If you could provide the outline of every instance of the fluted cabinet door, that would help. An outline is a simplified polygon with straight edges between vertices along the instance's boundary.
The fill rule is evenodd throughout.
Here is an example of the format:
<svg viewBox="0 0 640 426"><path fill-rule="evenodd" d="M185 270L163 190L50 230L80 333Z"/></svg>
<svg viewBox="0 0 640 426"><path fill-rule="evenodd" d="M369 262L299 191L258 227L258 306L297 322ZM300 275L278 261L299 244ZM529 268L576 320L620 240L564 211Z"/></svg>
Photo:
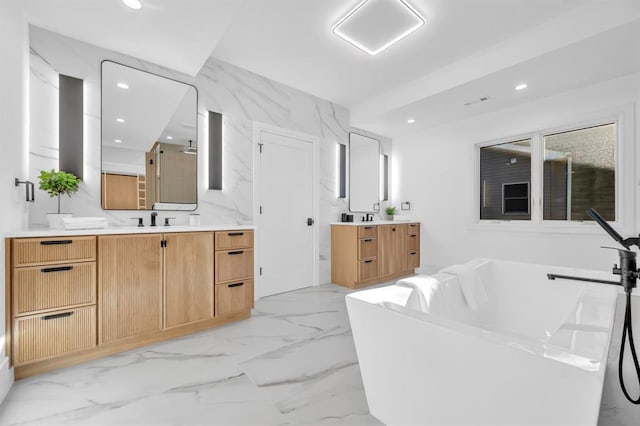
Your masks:
<svg viewBox="0 0 640 426"><path fill-rule="evenodd" d="M199 321L213 318L214 314L214 232L190 232L188 233L175 233L165 234L166 245L165 256L165 328L170 328Z"/></svg>
<svg viewBox="0 0 640 426"><path fill-rule="evenodd" d="M100 342L105 343L135 336L141 336L162 330L162 234L122 235L100 236L98 241L99 255L99 326Z"/></svg>

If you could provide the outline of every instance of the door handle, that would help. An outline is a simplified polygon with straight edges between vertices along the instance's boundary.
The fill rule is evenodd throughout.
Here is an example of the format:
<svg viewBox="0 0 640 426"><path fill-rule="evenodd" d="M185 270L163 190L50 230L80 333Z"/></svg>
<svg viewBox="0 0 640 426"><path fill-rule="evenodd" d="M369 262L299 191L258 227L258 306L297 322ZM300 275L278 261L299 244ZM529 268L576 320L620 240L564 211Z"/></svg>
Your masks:
<svg viewBox="0 0 640 426"><path fill-rule="evenodd" d="M312 226L315 222L313 218L307 218L307 222L306 220L307 226Z"/></svg>

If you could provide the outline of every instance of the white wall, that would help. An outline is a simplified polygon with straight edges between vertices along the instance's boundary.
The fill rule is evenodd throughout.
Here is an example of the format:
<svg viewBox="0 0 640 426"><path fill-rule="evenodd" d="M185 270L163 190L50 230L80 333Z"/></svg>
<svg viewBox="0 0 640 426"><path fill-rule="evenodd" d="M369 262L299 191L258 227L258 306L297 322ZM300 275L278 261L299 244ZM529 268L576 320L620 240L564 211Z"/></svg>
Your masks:
<svg viewBox="0 0 640 426"><path fill-rule="evenodd" d="M0 68L0 133L2 137L0 163L0 199L2 203L0 210L0 233L21 229L26 218L24 185L18 188L14 187L14 178L18 177L23 181L26 177L27 118L28 50L28 28L25 15L19 0L8 0L0 2L0 57L2 61ZM0 343L0 401L4 398L13 381L13 372L9 370L5 350L5 266L3 260L0 264ZM0 247L0 259L4 259L4 242Z"/></svg>
<svg viewBox="0 0 640 426"><path fill-rule="evenodd" d="M405 200L411 201L413 213L423 224L421 238L421 263L425 270L430 272L442 266L466 261L475 257L489 257L604 270L609 270L617 260L617 254L600 246L615 246L614 242L603 232L579 234L503 231L500 227L489 230L482 230L471 226L471 209L476 209L473 193L474 169L472 161L473 144L578 122L589 116L632 104L636 106L626 121L627 126L638 127L637 105L640 93L640 73L525 104L518 107L482 115L475 118L443 126L421 135L398 137L394 138L395 204ZM602 415L612 416L609 424L640 424L640 413L637 408L625 402L617 384L617 357L616 334L609 359ZM635 152L635 170L628 184L634 186L635 201L630 199L632 216L629 232L637 232L640 227L637 204L640 199L637 178L640 174L639 152ZM637 333L640 328L640 303L636 302L637 308L634 314L634 326ZM626 147L637 146L638 134ZM617 310L617 333L622 312ZM621 419L631 419L635 422L625 423ZM635 340L640 341L640 332Z"/></svg>
<svg viewBox="0 0 640 426"><path fill-rule="evenodd" d="M341 213L347 210L346 200L336 199L335 143L348 143L349 112L344 108L223 62L210 58L195 78L31 26L30 32L31 54L31 131L30 176L34 179L42 169L57 168L57 74L61 73L84 79L85 107L85 168L84 179L79 192L70 199L64 197L62 201L63 209L77 216L106 216L113 225L134 224L129 218L137 215L130 211L102 211L100 205L100 61L107 59L169 77L195 85L199 92L199 141L204 144L207 140L207 110L223 113L223 191L207 191L207 154L205 146L199 158L199 209L203 224L252 224L252 194L252 123L256 121L317 136L320 140L320 218L316 221L320 228L320 283L330 282L330 223L338 220ZM30 212L30 225L46 224L45 213L54 211L54 202L43 192L37 191L35 204ZM188 224L188 213L172 212L177 224Z"/></svg>

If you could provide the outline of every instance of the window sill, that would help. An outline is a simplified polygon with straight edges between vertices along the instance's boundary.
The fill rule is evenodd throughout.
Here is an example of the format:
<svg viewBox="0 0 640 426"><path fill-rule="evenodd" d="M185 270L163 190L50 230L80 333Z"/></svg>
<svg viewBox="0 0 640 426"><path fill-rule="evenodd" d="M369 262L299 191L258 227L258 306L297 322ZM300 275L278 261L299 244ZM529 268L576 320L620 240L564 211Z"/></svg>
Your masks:
<svg viewBox="0 0 640 426"><path fill-rule="evenodd" d="M575 234L598 235L607 236L604 230L595 223L590 221L580 222L564 222L560 223L544 222L540 223L536 222L512 220L513 221L503 220L482 220L474 222L469 225L469 230L480 231L495 231L518 232L540 233L563 234ZM612 226L621 234L626 235L633 233L626 230L618 224L612 222Z"/></svg>

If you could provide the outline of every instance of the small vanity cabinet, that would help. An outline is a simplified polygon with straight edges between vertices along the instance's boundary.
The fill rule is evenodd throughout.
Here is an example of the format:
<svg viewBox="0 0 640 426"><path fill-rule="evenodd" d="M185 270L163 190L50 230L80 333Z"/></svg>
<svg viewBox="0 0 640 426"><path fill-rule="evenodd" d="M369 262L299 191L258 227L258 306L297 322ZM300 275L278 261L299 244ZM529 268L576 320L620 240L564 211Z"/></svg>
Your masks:
<svg viewBox="0 0 640 426"><path fill-rule="evenodd" d="M400 223L370 224L366 223L348 223L332 224L331 231L332 261L332 282L338 284L353 288L391 280L413 274L415 269L419 267L420 229L420 223Z"/></svg>
<svg viewBox="0 0 640 426"><path fill-rule="evenodd" d="M7 323L12 325L7 336L7 350L18 378L92 359L249 317L254 303L253 274L253 231L249 229L215 229L200 231L152 233L151 229L135 234L108 234L55 237L20 237L6 239L7 291Z"/></svg>

